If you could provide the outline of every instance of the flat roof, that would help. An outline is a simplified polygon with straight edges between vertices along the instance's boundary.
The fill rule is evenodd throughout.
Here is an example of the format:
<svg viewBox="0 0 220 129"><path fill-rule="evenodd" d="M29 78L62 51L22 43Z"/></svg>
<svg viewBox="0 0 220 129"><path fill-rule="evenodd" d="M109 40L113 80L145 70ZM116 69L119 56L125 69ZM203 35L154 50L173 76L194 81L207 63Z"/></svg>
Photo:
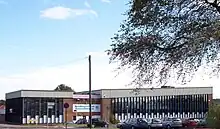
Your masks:
<svg viewBox="0 0 220 129"><path fill-rule="evenodd" d="M101 98L110 98L121 97L125 97L138 96L130 93L133 92L140 91L139 97L140 96L148 96L167 95L192 94L212 94L213 92L213 88L211 87L182 87L166 88L162 88L157 87L153 88L131 88L111 89L106 89L92 90L93 95L100 95ZM6 99L16 98L23 97L45 97L64 98L72 98L73 96L73 94L87 94L88 92L89 91L74 92L64 91L44 90L17 90L19 91L15 91L8 93L6 93ZM158 92L150 92L148 91L153 91L153 90Z"/></svg>

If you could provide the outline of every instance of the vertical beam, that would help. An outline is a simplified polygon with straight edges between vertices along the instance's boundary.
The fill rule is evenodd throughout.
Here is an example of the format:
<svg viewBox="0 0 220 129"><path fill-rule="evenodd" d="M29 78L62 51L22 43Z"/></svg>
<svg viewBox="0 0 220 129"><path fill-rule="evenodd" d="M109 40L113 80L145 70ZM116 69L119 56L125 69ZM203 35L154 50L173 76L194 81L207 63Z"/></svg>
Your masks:
<svg viewBox="0 0 220 129"><path fill-rule="evenodd" d="M92 125L92 117L91 104L92 103L91 98L91 56L90 54L88 59L89 63L89 121L90 129L91 129Z"/></svg>

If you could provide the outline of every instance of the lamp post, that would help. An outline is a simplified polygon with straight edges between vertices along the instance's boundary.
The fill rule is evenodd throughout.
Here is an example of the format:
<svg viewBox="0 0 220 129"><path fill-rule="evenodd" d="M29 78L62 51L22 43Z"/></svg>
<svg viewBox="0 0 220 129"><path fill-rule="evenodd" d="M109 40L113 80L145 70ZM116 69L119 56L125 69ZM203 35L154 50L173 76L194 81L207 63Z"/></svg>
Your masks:
<svg viewBox="0 0 220 129"><path fill-rule="evenodd" d="M90 129L91 129L92 121L92 95L91 91L92 93L91 86L91 56L90 54L88 59L89 63L89 123L90 127L89 125Z"/></svg>

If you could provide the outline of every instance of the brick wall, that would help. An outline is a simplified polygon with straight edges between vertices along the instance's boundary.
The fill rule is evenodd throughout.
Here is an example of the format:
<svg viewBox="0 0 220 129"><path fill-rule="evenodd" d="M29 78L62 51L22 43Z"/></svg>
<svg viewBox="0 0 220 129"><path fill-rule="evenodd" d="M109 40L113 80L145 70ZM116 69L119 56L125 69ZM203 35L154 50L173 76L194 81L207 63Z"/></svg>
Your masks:
<svg viewBox="0 0 220 129"><path fill-rule="evenodd" d="M89 104L89 100L87 99L76 99L70 98L72 99L66 99L62 100L65 102L63 103L67 103L69 104L69 108L67 110L67 121L70 122L73 120L73 116L89 116L89 112L73 112L73 104ZM92 102L92 104L99 104L101 103L101 99L93 99ZM101 115L101 113L99 112L96 112L92 113L92 115ZM64 121L66 117L65 116L65 112L64 115Z"/></svg>
<svg viewBox="0 0 220 129"><path fill-rule="evenodd" d="M208 96L209 106L212 102L213 100L213 95L211 94L209 94Z"/></svg>
<svg viewBox="0 0 220 129"><path fill-rule="evenodd" d="M101 118L104 120L109 121L110 119L111 114L112 116L111 109L111 99L109 99L103 98L101 101Z"/></svg>

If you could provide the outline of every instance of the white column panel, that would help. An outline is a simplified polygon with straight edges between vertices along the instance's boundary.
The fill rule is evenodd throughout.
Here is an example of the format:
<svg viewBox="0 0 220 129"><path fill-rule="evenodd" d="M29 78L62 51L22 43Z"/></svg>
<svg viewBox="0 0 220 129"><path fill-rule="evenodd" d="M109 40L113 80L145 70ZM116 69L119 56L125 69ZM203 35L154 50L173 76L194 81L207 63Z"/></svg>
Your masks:
<svg viewBox="0 0 220 129"><path fill-rule="evenodd" d="M204 113L202 111L201 116L203 119L204 117Z"/></svg>
<svg viewBox="0 0 220 129"><path fill-rule="evenodd" d="M124 120L125 120L124 113L122 113L121 119Z"/></svg>
<svg viewBox="0 0 220 129"><path fill-rule="evenodd" d="M121 120L121 115L118 115L118 120L121 121L122 119Z"/></svg>
<svg viewBox="0 0 220 129"><path fill-rule="evenodd" d="M146 113L145 116L145 118L149 118L148 113Z"/></svg>
<svg viewBox="0 0 220 129"><path fill-rule="evenodd" d="M43 122L43 118L40 118L39 121L40 124L44 123Z"/></svg>
<svg viewBox="0 0 220 129"><path fill-rule="evenodd" d="M27 123L27 119L25 118L23 118L22 121L23 124L26 124Z"/></svg>
<svg viewBox="0 0 220 129"><path fill-rule="evenodd" d="M128 117L126 113L124 116L125 121L127 118L128 120Z"/></svg>
<svg viewBox="0 0 220 129"><path fill-rule="evenodd" d="M115 113L115 119L118 120L118 115L119 114Z"/></svg>
<svg viewBox="0 0 220 129"><path fill-rule="evenodd" d="M31 124L34 124L36 122L34 120L36 119L32 118L31 119Z"/></svg>
<svg viewBox="0 0 220 129"><path fill-rule="evenodd" d="M38 124L39 122L39 116L37 114L35 117L35 123Z"/></svg>
<svg viewBox="0 0 220 129"><path fill-rule="evenodd" d="M55 115L52 115L51 118L51 123L55 123Z"/></svg>
<svg viewBox="0 0 220 129"><path fill-rule="evenodd" d="M48 120L48 123L51 123L51 118L49 116L47 120Z"/></svg>
<svg viewBox="0 0 220 129"><path fill-rule="evenodd" d="M47 116L45 114L43 117L43 123L46 124L47 122Z"/></svg>
<svg viewBox="0 0 220 129"><path fill-rule="evenodd" d="M165 116L164 112L163 114L162 112L162 118L166 117Z"/></svg>
<svg viewBox="0 0 220 129"><path fill-rule="evenodd" d="M141 112L140 114L140 118L143 118L143 114Z"/></svg>
<svg viewBox="0 0 220 129"><path fill-rule="evenodd" d="M134 114L134 118L137 118L137 116L135 112Z"/></svg>
<svg viewBox="0 0 220 129"><path fill-rule="evenodd" d="M59 123L63 123L63 115L59 115Z"/></svg>
<svg viewBox="0 0 220 129"><path fill-rule="evenodd" d="M170 114L169 111L167 116L170 117Z"/></svg>
<svg viewBox="0 0 220 129"><path fill-rule="evenodd" d="M31 121L30 115L27 115L27 124L30 124L30 119Z"/></svg>
<svg viewBox="0 0 220 129"><path fill-rule="evenodd" d="M129 112L128 114L128 118L131 118L131 114Z"/></svg>
<svg viewBox="0 0 220 129"><path fill-rule="evenodd" d="M57 116L55 119L55 123L59 123L59 118Z"/></svg>

